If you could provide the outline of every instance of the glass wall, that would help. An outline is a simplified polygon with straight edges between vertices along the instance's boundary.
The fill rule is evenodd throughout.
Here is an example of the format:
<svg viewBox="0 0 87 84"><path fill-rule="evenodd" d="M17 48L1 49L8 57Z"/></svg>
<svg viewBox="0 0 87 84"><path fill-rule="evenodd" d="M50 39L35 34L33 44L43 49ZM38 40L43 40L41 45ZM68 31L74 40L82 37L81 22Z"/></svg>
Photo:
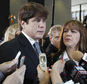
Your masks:
<svg viewBox="0 0 87 84"><path fill-rule="evenodd" d="M87 16L87 3L83 4L75 5L71 6L72 18L73 19L83 22L84 18L84 16Z"/></svg>

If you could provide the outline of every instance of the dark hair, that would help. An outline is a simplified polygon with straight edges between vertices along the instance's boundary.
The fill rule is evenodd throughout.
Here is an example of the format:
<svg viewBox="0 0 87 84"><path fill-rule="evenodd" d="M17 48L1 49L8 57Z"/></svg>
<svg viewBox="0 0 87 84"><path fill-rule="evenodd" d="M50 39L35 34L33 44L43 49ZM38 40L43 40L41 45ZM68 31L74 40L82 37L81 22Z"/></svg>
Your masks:
<svg viewBox="0 0 87 84"><path fill-rule="evenodd" d="M36 15L39 17L43 17L47 18L48 14L49 14L45 7L42 5L38 3L34 2L30 2L26 4L20 9L20 10L18 14L18 21L19 27L22 31L21 22L22 20L26 22L28 24L29 19L35 16Z"/></svg>
<svg viewBox="0 0 87 84"><path fill-rule="evenodd" d="M61 35L60 48L59 47L60 51L64 51L66 48L66 47L63 41L63 37L64 29L65 29L68 24L70 28L71 29L75 29L79 31L80 33L80 40L78 46L79 44L79 50L84 53L85 52L87 52L87 44L86 46L87 42L87 31L83 24L80 22L76 20L71 20L67 22L63 25L62 35Z"/></svg>

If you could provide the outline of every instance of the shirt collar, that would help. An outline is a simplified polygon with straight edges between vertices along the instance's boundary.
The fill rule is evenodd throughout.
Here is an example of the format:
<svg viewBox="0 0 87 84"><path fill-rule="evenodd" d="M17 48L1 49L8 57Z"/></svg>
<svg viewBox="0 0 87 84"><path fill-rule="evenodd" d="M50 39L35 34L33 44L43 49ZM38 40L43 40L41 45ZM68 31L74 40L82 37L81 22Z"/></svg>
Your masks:
<svg viewBox="0 0 87 84"><path fill-rule="evenodd" d="M63 55L63 59L66 61L70 60L66 51L64 51ZM73 58L73 60L78 66L79 62L77 60L76 62Z"/></svg>
<svg viewBox="0 0 87 84"><path fill-rule="evenodd" d="M23 34L28 40L31 44L32 46L36 41L35 40L34 40L24 32L22 31ZM37 41L38 42L38 39Z"/></svg>

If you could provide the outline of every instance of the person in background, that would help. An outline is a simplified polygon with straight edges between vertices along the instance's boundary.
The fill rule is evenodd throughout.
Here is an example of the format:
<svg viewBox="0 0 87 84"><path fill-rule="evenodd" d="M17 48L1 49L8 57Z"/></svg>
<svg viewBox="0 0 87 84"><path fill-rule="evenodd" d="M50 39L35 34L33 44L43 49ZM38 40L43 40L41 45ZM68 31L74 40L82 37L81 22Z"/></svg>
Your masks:
<svg viewBox="0 0 87 84"><path fill-rule="evenodd" d="M60 25L55 25L51 27L48 34L49 34L50 43L46 49L46 53L48 60L47 60L50 67L51 67L52 64L53 66L53 58L54 54L58 52L58 47L60 39L60 35L62 30L62 26Z"/></svg>
<svg viewBox="0 0 87 84"><path fill-rule="evenodd" d="M84 17L83 24L87 30L87 15L85 16Z"/></svg>
<svg viewBox="0 0 87 84"><path fill-rule="evenodd" d="M12 40L14 38L16 38L14 37L19 35L21 31L19 29L18 24L13 24L9 26L5 32L4 36L4 40L0 43L3 44L5 42Z"/></svg>
<svg viewBox="0 0 87 84"><path fill-rule="evenodd" d="M48 33L45 33L44 36L43 41L44 39L43 46L44 51L46 51L46 49L50 43L50 41Z"/></svg>
<svg viewBox="0 0 87 84"><path fill-rule="evenodd" d="M34 2L28 2L30 3L26 3L20 10L18 14L18 24L21 31L20 35L11 40L7 42L6 42L0 46L0 63L7 61L9 61L15 58L15 57L19 50L21 53L21 54L19 58L19 61L20 59L22 56L25 56L24 64L26 65L26 70L24 79L24 83L22 84L35 84L37 83L36 79L37 75L37 71L36 68L39 63L39 53L37 51L39 50L35 47L37 47L36 44L37 43L38 45L38 40L42 38L43 38L44 32L45 34L46 26L46 20L49 13L48 12L46 8L42 5L38 3ZM42 52L44 51L40 51L40 53ZM18 66L20 62L20 60L18 64Z"/></svg>

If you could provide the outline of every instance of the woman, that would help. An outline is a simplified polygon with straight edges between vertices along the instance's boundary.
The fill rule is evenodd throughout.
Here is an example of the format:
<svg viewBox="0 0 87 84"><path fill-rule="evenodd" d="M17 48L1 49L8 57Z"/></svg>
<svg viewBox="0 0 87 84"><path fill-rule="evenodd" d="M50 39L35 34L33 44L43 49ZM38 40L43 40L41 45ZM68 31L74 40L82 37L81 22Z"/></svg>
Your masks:
<svg viewBox="0 0 87 84"><path fill-rule="evenodd" d="M59 51L54 57L54 62L59 59L64 59L66 61L70 59L71 60L73 60L72 55L73 52L77 50L81 51L83 53L87 51L87 44L86 46L87 42L87 34L85 33L87 33L86 29L83 25L83 24L78 21L74 20L71 20L69 21L64 24L61 37L60 43L59 47L60 45L59 50ZM61 51L61 55L59 54ZM78 64L77 61L76 63Z"/></svg>
<svg viewBox="0 0 87 84"><path fill-rule="evenodd" d="M0 43L3 44L5 42L12 40L14 38L16 38L14 37L19 35L21 31L20 31L17 23L15 24L13 24L9 26L5 32L4 36L4 40Z"/></svg>

